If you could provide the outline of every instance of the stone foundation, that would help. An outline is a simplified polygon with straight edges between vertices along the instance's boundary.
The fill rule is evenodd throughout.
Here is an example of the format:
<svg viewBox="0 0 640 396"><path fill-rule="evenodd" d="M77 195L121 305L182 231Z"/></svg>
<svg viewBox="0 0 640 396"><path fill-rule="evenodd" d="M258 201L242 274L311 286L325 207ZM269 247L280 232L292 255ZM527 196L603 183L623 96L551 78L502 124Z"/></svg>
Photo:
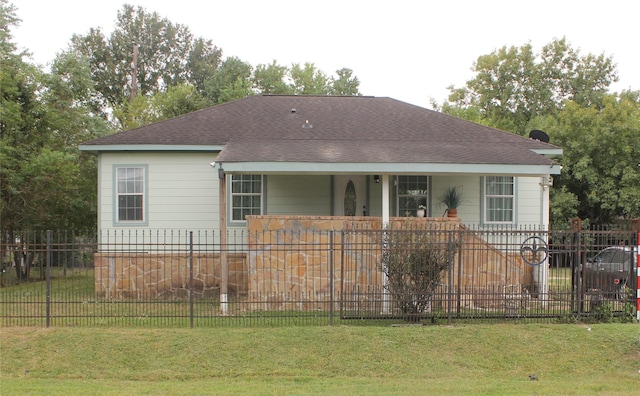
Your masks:
<svg viewBox="0 0 640 396"><path fill-rule="evenodd" d="M97 296L110 299L132 298L137 299L153 299L162 298L175 299L188 298L190 294L190 258L188 253L159 254L134 252L130 253L119 252L117 253L97 253L94 258L94 270L95 292ZM193 255L193 288L195 296L219 299L220 275L220 256L216 254ZM247 263L245 254L228 254L229 268L229 290L231 295L245 295L248 291L248 284L246 276Z"/></svg>

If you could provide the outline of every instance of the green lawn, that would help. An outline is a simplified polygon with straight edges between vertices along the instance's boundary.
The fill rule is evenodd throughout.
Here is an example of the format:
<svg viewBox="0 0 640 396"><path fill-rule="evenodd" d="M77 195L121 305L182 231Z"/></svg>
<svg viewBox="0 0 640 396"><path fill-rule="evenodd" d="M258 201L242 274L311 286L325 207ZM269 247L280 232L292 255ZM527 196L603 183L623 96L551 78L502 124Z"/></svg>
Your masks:
<svg viewBox="0 0 640 396"><path fill-rule="evenodd" d="M128 395L259 394L263 395L338 394L359 395L494 394L633 395L640 389L640 326L634 324L472 325L453 326L318 327L154 329L119 328L38 328L0 327L0 395L69 395L73 394ZM530 381L529 374L535 374L540 380Z"/></svg>

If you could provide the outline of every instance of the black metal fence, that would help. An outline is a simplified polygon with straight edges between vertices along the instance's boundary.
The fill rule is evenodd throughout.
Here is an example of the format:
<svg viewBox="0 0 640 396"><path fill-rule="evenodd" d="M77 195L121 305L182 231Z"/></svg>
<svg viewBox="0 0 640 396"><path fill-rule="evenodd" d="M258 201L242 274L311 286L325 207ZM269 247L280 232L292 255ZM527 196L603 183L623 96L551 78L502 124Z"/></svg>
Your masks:
<svg viewBox="0 0 640 396"><path fill-rule="evenodd" d="M635 321L638 230L554 231L502 229L478 229L459 227L452 229L430 229L323 231L266 231L259 235L231 234L221 240L213 231L107 231L98 233L46 232L1 232L0 323L4 326L221 326L314 324L319 325L343 324L442 323L485 321L537 322L614 320Z"/></svg>

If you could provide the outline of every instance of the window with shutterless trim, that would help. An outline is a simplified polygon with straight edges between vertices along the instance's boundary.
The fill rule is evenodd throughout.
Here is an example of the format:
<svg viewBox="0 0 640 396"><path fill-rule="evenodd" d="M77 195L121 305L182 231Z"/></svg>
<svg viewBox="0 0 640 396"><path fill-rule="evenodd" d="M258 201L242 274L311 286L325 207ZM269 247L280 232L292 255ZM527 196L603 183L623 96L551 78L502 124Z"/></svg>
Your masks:
<svg viewBox="0 0 640 396"><path fill-rule="evenodd" d="M260 175L231 175L231 221L245 221L247 215L260 215L262 212L262 197L263 177Z"/></svg>
<svg viewBox="0 0 640 396"><path fill-rule="evenodd" d="M128 166L114 166L115 212L114 210L115 223L140 224L146 223L147 219L146 208L146 180L147 166Z"/></svg>
<svg viewBox="0 0 640 396"><path fill-rule="evenodd" d="M429 176L405 176L401 175L397 177L397 199L396 201L398 205L397 211L397 215L401 217L412 217L416 216L418 209L428 209Z"/></svg>
<svg viewBox="0 0 640 396"><path fill-rule="evenodd" d="M484 222L490 224L510 224L514 222L515 216L515 181L513 176L485 176L483 186L483 206Z"/></svg>

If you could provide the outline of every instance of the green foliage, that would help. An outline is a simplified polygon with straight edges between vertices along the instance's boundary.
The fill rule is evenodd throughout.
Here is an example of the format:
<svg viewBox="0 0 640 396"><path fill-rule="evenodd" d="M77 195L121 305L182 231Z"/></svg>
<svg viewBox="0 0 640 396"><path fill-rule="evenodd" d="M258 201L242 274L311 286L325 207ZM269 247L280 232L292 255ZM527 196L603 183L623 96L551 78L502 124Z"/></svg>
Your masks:
<svg viewBox="0 0 640 396"><path fill-rule="evenodd" d="M525 135L532 129L543 129L551 136L551 143L563 148L562 173L554 178L554 187L551 191L551 221L555 228L561 227L577 216L593 224L605 224L640 216L640 168L637 163L640 156L640 92L624 91L619 94L608 94L608 88L618 77L612 58L601 55L582 55L563 38L545 45L537 55L529 44L519 47L501 48L488 55L480 56L474 66L475 76L462 88L449 87L451 93L448 101L440 107L443 112L481 124Z"/></svg>
<svg viewBox="0 0 640 396"><path fill-rule="evenodd" d="M358 77L353 76L353 72L351 69L343 68L336 71L338 78L333 80L332 88L330 92L332 95L353 96L359 96L359 85L360 83Z"/></svg>
<svg viewBox="0 0 640 396"><path fill-rule="evenodd" d="M624 288L623 297L624 301L623 312L621 316L619 316L618 321L622 323L632 323L636 321L636 308L637 299L636 295L637 291L630 288L626 287Z"/></svg>
<svg viewBox="0 0 640 396"><path fill-rule="evenodd" d="M3 58L16 51L16 46L12 41L11 26L17 26L21 21L16 14L16 7L8 2L8 0L0 0L0 53ZM0 69L1 72L4 69Z"/></svg>
<svg viewBox="0 0 640 396"><path fill-rule="evenodd" d="M567 186L562 186L555 182L557 187L552 188L550 194L551 198L550 211L550 216L553 221L553 229L568 229L572 219L578 218L578 207L580 203L577 196L568 190Z"/></svg>
<svg viewBox="0 0 640 396"><path fill-rule="evenodd" d="M292 85L293 94L300 95L310 95L308 94L324 95L329 94L330 85L328 76L324 73L316 68L313 63L305 63L304 67L302 67L298 64L293 64L290 70L290 76L292 81Z"/></svg>
<svg viewBox="0 0 640 396"><path fill-rule="evenodd" d="M7 24L1 29L7 33L2 35L0 65L0 181L2 186L0 197L0 213L3 229L32 228L81 228L95 226L96 196L96 157L80 154L77 144L110 131L107 125L92 106L94 90L85 58L77 58L64 52L53 62L50 75L43 73L24 59L25 54L15 54L15 46L9 41L11 24ZM5 7L3 1L0 21L17 21L10 7Z"/></svg>
<svg viewBox="0 0 640 396"><path fill-rule="evenodd" d="M206 81L206 96L215 104L219 104L246 97L252 95L251 84L251 80L252 66L235 57L231 57L223 61L218 71Z"/></svg>
<svg viewBox="0 0 640 396"><path fill-rule="evenodd" d="M437 241L444 236L420 231L390 230L387 235L387 247L383 253L382 269L388 279L385 288L391 295L393 300L407 321L418 321L421 314L430 308L432 295L440 284L442 272L448 269L452 262L455 247L447 241Z"/></svg>
<svg viewBox="0 0 640 396"><path fill-rule="evenodd" d="M587 55L583 56L563 39L553 41L544 47L539 54L535 55L530 44L526 44L520 47L503 47L487 55L480 56L474 64L475 77L467 82L464 88L449 87L450 95L447 103L441 107L444 112L454 115L465 115L467 119L500 129L524 135L531 129L529 123L538 116L553 114L564 108L565 101L573 101L584 107L601 107L602 98L611 83L617 81L617 74L611 57Z"/></svg>
<svg viewBox="0 0 640 396"><path fill-rule="evenodd" d="M446 189L438 199L440 203L444 204L448 209L455 209L461 204L462 200L462 190L458 187L451 186Z"/></svg>
<svg viewBox="0 0 640 396"><path fill-rule="evenodd" d="M137 96L132 100L116 107L114 113L121 129L125 130L130 129L171 118L207 107L209 103L202 95L198 94L193 86L184 84L180 84L175 86L170 87L165 91L160 91L150 96Z"/></svg>
<svg viewBox="0 0 640 396"><path fill-rule="evenodd" d="M205 82L217 70L222 52L209 41L194 37L186 26L173 23L155 13L146 12L144 8L125 5L118 13L115 29L109 37L105 37L100 29L91 29L87 35L73 35L71 46L73 52L86 58L90 66L92 79L101 99L99 103L104 111L121 107L131 97L131 66L133 61L134 45L139 47L136 65L137 94L149 96L180 84L188 84L194 87L197 93L204 96Z"/></svg>
<svg viewBox="0 0 640 396"><path fill-rule="evenodd" d="M545 126L553 142L563 148L564 152L561 162L563 167L561 175L555 177L552 201L552 209L558 217L553 218L555 223L576 215L595 224L613 223L619 219L632 219L640 216L640 105L638 93L624 92L619 95L605 95L602 99L602 109L581 107L576 102L567 102L565 109L553 117L547 118Z"/></svg>
<svg viewBox="0 0 640 396"><path fill-rule="evenodd" d="M50 73L45 73L28 62L26 53L17 53L10 29L19 22L15 8L5 0L0 0L0 185L0 213L3 228L82 228L95 226L97 162L95 156L78 152L78 144L111 133L114 125L128 129L184 114L211 105L241 98L256 93L330 93L334 83L344 93L357 94L358 81L348 69L340 69L338 81L326 76L310 63L290 69L273 64L256 68L253 76L251 66L232 56L220 64L222 53L210 40L194 37L186 26L174 23L142 8L125 5L118 13L114 31L108 37L99 29L90 29L87 34L73 36L69 49L60 53L53 60ZM138 51L136 66L137 94L131 101L131 68L135 45Z"/></svg>
<svg viewBox="0 0 640 396"><path fill-rule="evenodd" d="M169 87L166 91L156 93L152 98L152 103L157 112L160 116L160 119L166 119L175 117L207 107L209 103L203 96L199 94L193 86L185 84L180 84Z"/></svg>
<svg viewBox="0 0 640 396"><path fill-rule="evenodd" d="M341 95L356 96L361 94L358 92L359 83L358 77L352 76L352 70L345 68L340 69L336 71L338 78L334 78L317 69L313 63L306 62L303 67L299 64L294 64L289 68L277 64L275 60L270 65L258 65L255 70L253 78L254 88L258 94L285 94L308 95Z"/></svg>
<svg viewBox="0 0 640 396"><path fill-rule="evenodd" d="M291 94L294 92L286 82L287 74L288 72L286 67L277 64L275 60L269 65L260 64L255 69L253 79L253 83L256 90L263 94Z"/></svg>
<svg viewBox="0 0 640 396"><path fill-rule="evenodd" d="M607 323L611 323L614 321L613 308L612 304L609 302L601 302L592 308L593 313L593 318L596 322Z"/></svg>
<svg viewBox="0 0 640 396"><path fill-rule="evenodd" d="M101 114L105 119L112 115L114 124L126 129L175 116L210 105L223 103L256 94L321 94L358 95L359 82L350 69L343 68L337 71L338 79L332 77L317 69L313 63L294 64L289 68L277 64L275 60L270 65L259 65L254 69L248 64L235 57L229 57L222 62L222 51L213 45L211 41L194 37L186 26L174 23L154 12L147 12L143 7L124 6L117 16L115 30L107 38L100 29L92 29L85 35L73 35L69 53L87 62L95 89L91 105L94 112ZM134 59L134 45L137 49L135 95L132 95L132 66Z"/></svg>

